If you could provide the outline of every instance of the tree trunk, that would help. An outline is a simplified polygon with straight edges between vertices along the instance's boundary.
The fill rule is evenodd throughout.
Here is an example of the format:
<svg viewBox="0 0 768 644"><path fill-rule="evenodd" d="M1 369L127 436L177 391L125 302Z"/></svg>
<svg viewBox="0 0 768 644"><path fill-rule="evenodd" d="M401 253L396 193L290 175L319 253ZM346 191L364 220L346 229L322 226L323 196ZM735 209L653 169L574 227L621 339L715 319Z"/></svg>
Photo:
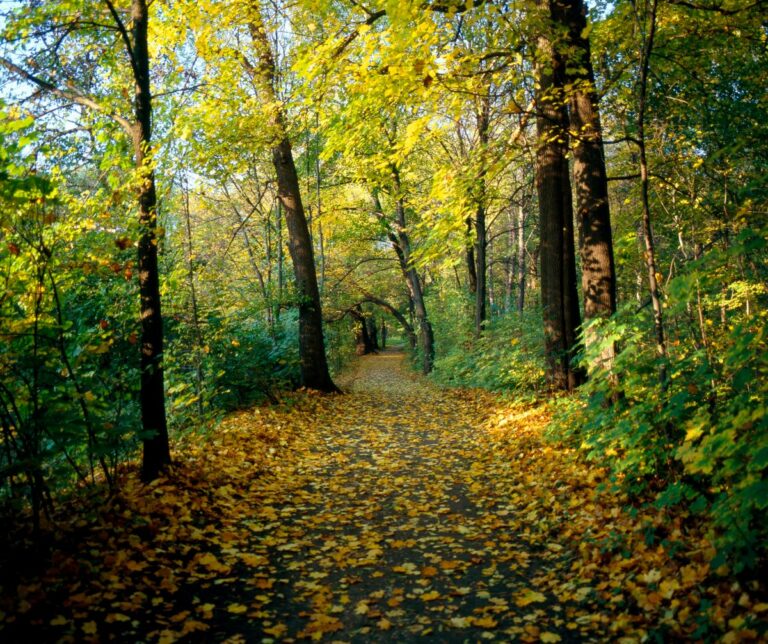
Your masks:
<svg viewBox="0 0 768 644"><path fill-rule="evenodd" d="M468 216L466 219L466 247L465 256L467 268L468 280L468 289L471 294L475 294L477 291L477 276L476 269L475 244L472 239L473 224L474 224L472 216Z"/></svg>
<svg viewBox="0 0 768 644"><path fill-rule="evenodd" d="M663 389L667 387L667 374L666 363L667 355L663 314L657 275L654 241L651 220L649 192L649 176L645 140L645 115L647 104L647 87L650 68L650 56L653 49L656 25L657 0L651 0L648 34L643 43L639 84L639 90L637 124L638 133L636 142L639 149L642 213L642 232L644 240L646 265L648 273L648 281L654 316L654 328L659 359L659 380Z"/></svg>
<svg viewBox="0 0 768 644"><path fill-rule="evenodd" d="M366 324L367 326L369 339L372 352L378 352L380 348L379 345L378 332L378 328L376 320L374 316L370 315L366 320Z"/></svg>
<svg viewBox="0 0 768 644"><path fill-rule="evenodd" d="M486 305L487 299L487 231L486 227L487 189L486 183L487 165L487 148L489 140L490 98L486 95L481 100L480 108L477 114L477 123L479 143L480 165L477 188L477 204L475 216L475 257L476 267L475 312L475 338L479 337L484 327L487 315Z"/></svg>
<svg viewBox="0 0 768 644"><path fill-rule="evenodd" d="M415 268L411 265L410 258L411 254L409 238L406 229L405 209L403 200L400 195L401 187L398 170L394 167L392 171L396 202L396 232L388 231L388 237L392 247L395 252L408 289L409 297L409 309L412 320L415 316L422 353L422 371L426 374L432 370L434 358L434 337L432 328L428 318L421 280ZM374 206L379 216L383 217L382 207L377 192L373 191ZM409 332L409 340L413 349L415 336L413 332L413 325L408 324Z"/></svg>
<svg viewBox="0 0 768 644"><path fill-rule="evenodd" d="M265 100L272 108L273 115L271 125L275 143L272 148L272 157L278 183L278 198L284 210L289 242L289 250L292 259L299 303L299 349L302 386L326 392L339 392L330 376L325 353L321 307L312 244L300 193L300 187L291 147L287 134L283 109L274 91L275 65L271 47L260 12L260 3L252 1L249 25L254 47L259 60L258 68L248 67Z"/></svg>
<svg viewBox="0 0 768 644"><path fill-rule="evenodd" d="M142 478L146 481L156 478L164 467L171 462L166 419L163 365L163 331L159 282L156 185L150 159L152 109L150 87L148 38L148 10L146 0L132 0L131 12L132 22L132 43L135 83L135 121L133 133L133 143L136 168L143 175L138 194L140 231L138 250L141 332L141 377L140 400L143 440Z"/></svg>
<svg viewBox="0 0 768 644"><path fill-rule="evenodd" d="M412 264L411 257L410 241L406 231L405 207L401 194L401 186L398 171L394 170L393 175L396 198L396 217L398 245L400 250L405 273L406 282L410 293L415 315L419 328L419 334L422 353L422 370L425 375L432 371L434 359L434 337L432 328L428 318L421 280L416 269Z"/></svg>
<svg viewBox="0 0 768 644"><path fill-rule="evenodd" d="M525 229L526 217L525 208L522 204L518 210L518 236L517 240L518 248L518 262L517 266L518 272L518 287L517 310L521 315L524 309L526 289L526 252Z"/></svg>
<svg viewBox="0 0 768 644"><path fill-rule="evenodd" d="M549 382L554 389L571 390L581 382L581 375L572 365L572 358L576 345L576 332L580 323L575 281L575 255L573 237L573 221L567 153L568 149L567 137L568 121L563 89L565 76L564 61L553 49L551 41L545 35L538 38L539 59L536 65L537 89L536 93L538 146L536 154L537 186L539 201L540 225L541 292Z"/></svg>
<svg viewBox="0 0 768 644"><path fill-rule="evenodd" d="M584 36L587 28L586 6L583 0L566 0L565 4L555 4L558 18L567 26L572 60L568 64L567 82L573 87L569 97L571 128L575 134L572 138L573 172L577 202L577 215L585 317L587 321L600 317L609 317L616 312L616 278L608 194L608 185L597 94L595 90L589 38ZM598 358L599 366L611 368L616 349L611 345ZM593 332L584 337L588 345L598 340Z"/></svg>
<svg viewBox="0 0 768 644"><path fill-rule="evenodd" d="M388 330L386 322L383 318L381 322L380 335L381 340L380 345L382 350L386 349L386 346Z"/></svg>
<svg viewBox="0 0 768 644"><path fill-rule="evenodd" d="M184 207L183 208L186 242L187 279L189 284L192 321L192 327L194 334L194 349L193 358L195 370L195 391L197 399L197 412L202 416L204 411L203 390L203 377L202 358L204 341L200 319L195 278L194 263L194 252L191 219L189 192L186 177L182 186Z"/></svg>

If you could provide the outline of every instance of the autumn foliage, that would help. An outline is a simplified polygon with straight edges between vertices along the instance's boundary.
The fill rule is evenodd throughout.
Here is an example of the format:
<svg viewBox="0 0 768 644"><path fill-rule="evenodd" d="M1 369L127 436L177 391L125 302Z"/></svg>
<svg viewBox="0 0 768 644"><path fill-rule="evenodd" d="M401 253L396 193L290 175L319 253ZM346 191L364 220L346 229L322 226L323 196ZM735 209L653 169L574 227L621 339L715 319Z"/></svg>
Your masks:
<svg viewBox="0 0 768 644"><path fill-rule="evenodd" d="M126 473L119 492L106 502L74 500L58 515L50 562L36 571L20 570L3 585L2 631L9 642L32 630L47 639L86 641L113 637L171 642L185 636L204 638L347 640L358 637L389 641L434 637L555 642L585 638L758 639L768 625L763 585L734 579L710 566L713 551L700 523L681 513L628 506L626 497L600 492L607 472L582 464L576 451L541 440L550 416L543 406L514 405L481 391L439 389L403 371L400 353L368 357L344 381L353 392L339 397L301 393L281 407L261 407L231 415L208 438L191 437L176 449L181 454L169 475L147 486Z"/></svg>

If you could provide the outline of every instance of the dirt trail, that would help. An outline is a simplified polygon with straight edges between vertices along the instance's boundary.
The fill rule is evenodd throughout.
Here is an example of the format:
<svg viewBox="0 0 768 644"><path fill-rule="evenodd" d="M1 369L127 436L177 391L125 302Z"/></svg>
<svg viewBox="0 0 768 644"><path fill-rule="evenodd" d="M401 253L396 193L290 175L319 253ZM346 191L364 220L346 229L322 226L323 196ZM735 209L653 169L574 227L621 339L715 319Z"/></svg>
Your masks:
<svg viewBox="0 0 768 644"><path fill-rule="evenodd" d="M317 417L316 435L321 439L307 458L300 461L284 478L292 482L290 495L279 485L265 499L266 513L280 518L266 523L256 521L252 528L264 538L253 543L254 550L272 563L272 597L265 608L278 638L328 635L341 641L472 641L523 634L526 624L536 636L550 628L553 640L565 619L546 607L550 602L535 593L535 579L543 563L535 547L510 524L509 515L517 511L494 493L510 463L495 454L480 427L485 415L484 398L442 390L406 372L399 353L387 352L362 359L356 372L342 383L349 392ZM540 608L532 609L524 598L534 600Z"/></svg>

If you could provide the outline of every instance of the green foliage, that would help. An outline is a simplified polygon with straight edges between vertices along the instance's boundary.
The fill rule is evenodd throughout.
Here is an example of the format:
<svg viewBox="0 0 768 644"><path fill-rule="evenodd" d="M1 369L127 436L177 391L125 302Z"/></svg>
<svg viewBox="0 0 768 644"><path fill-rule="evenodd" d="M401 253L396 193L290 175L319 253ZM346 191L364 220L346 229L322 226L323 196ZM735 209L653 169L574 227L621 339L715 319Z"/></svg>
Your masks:
<svg viewBox="0 0 768 644"><path fill-rule="evenodd" d="M435 363L435 379L444 384L485 388L490 390L523 393L540 392L545 387L543 343L540 319L541 313L537 310L527 310L521 315L515 311L491 320L480 339L472 339L471 327L468 317L464 328L454 323L456 319L449 310L444 309L438 315L435 323L438 334L443 343L438 345L439 353Z"/></svg>
<svg viewBox="0 0 768 644"><path fill-rule="evenodd" d="M765 286L766 232L745 228L729 248L711 251L670 283L667 310L681 316L688 311L690 324L679 325L670 336L666 386L659 384L659 358L648 334L651 324L649 311L638 314L633 305L625 305L612 320L595 322L602 341L590 349L585 361L591 365L607 343L617 343L620 349L610 374L597 370L577 397L560 401L556 420L551 429L554 436L569 439L583 449L588 459L610 466L615 483L639 498L651 492L660 506L682 506L692 512L704 513L711 524L718 555L715 564L730 562L736 571L756 565L766 554L768 490L768 321ZM721 288L722 280L736 269L740 276L725 293ZM692 322L697 301L714 308L703 309L699 325ZM750 258L740 269L733 261L734 257Z"/></svg>

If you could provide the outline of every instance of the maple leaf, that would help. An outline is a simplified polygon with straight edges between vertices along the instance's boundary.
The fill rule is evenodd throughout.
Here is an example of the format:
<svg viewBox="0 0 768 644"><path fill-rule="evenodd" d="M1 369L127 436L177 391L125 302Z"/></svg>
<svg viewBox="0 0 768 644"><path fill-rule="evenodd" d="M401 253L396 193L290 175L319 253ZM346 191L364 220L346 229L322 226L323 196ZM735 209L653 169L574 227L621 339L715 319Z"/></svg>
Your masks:
<svg viewBox="0 0 768 644"><path fill-rule="evenodd" d="M378 629L385 631L390 630L392 626L392 623L386 618L381 618L376 624Z"/></svg>
<svg viewBox="0 0 768 644"><path fill-rule="evenodd" d="M421 594L421 599L424 601L432 601L437 599L441 596L439 592L434 590Z"/></svg>
<svg viewBox="0 0 768 644"><path fill-rule="evenodd" d="M236 614L241 614L247 612L247 606L240 604L234 603L228 605L227 610L229 613Z"/></svg>

